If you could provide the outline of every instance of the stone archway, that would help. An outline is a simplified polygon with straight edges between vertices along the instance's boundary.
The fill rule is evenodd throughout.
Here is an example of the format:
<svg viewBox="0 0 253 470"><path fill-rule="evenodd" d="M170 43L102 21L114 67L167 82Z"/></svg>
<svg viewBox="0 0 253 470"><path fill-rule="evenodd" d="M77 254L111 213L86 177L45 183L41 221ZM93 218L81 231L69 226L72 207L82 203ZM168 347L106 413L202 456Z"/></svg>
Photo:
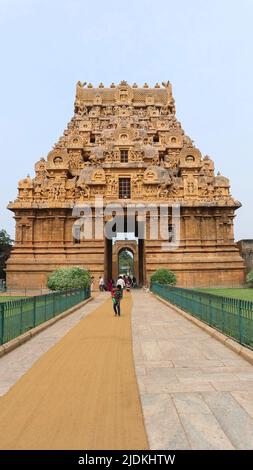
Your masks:
<svg viewBox="0 0 253 470"><path fill-rule="evenodd" d="M119 274L119 257L120 253L124 250L128 250L129 251L133 254L134 266L134 276L136 277L137 283L138 285L139 283L139 265L138 246L137 242L135 240L131 241L123 240L118 240L113 244L112 251L112 275L113 279L117 278Z"/></svg>

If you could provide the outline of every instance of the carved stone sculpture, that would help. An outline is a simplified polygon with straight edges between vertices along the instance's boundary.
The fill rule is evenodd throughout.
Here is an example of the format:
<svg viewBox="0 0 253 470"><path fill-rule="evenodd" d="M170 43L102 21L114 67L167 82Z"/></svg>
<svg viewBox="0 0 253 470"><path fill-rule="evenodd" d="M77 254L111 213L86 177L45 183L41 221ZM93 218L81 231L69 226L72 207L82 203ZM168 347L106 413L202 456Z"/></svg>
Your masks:
<svg viewBox="0 0 253 470"><path fill-rule="evenodd" d="M35 178L29 176L18 183L18 198L7 207L15 213L17 224L17 244L14 248L7 268L7 280L10 288L29 288L45 286L48 273L56 266L78 265L87 267L97 279L102 274L106 280L110 275L110 240L83 240L77 243L72 234L72 227L75 217L72 212L75 205L88 205L92 208L90 226L94 225L95 201L98 196L103 197L103 206L110 202L121 203L124 211L126 200L155 206L180 203L181 213L180 243L177 252L163 252L161 234L154 240L139 240L138 250L142 264L137 276L141 284L148 282L151 274L158 267L168 267L177 273L179 285L235 285L243 282L243 264L233 239L233 223L234 211L241 205L231 197L229 180L220 174L214 175L214 163L209 156L203 156L186 134L177 118L171 83L163 80L161 87L158 83L153 88L146 83L141 87L135 84L131 86L124 80L117 85L113 83L107 87L101 82L98 86L77 81L73 116L60 137L45 159L40 159L35 165ZM171 215L167 216L166 225L172 226ZM151 221L147 219L147 233L149 233Z"/></svg>

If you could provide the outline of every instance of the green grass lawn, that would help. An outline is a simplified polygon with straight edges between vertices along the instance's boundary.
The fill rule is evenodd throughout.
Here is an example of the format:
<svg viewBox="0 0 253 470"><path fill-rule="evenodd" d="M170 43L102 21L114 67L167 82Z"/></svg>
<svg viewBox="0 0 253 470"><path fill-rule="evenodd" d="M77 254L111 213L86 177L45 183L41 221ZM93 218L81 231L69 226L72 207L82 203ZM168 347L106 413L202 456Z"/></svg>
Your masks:
<svg viewBox="0 0 253 470"><path fill-rule="evenodd" d="M253 288L199 288L198 291L206 292L212 294L221 296L234 298L246 300L251 301L253 301Z"/></svg>
<svg viewBox="0 0 253 470"><path fill-rule="evenodd" d="M0 303L3 302L14 300L25 298L22 296L8 296L2 295L4 296L0 296Z"/></svg>

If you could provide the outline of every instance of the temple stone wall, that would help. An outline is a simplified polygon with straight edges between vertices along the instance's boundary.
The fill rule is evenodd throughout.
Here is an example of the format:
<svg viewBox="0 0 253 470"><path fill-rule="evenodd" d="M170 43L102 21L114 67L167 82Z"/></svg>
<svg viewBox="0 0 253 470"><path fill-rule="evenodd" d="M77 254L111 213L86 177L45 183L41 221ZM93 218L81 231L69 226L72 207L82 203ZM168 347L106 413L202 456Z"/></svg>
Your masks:
<svg viewBox="0 0 253 470"><path fill-rule="evenodd" d="M113 203L120 205L124 213L129 203L155 207L180 205L180 230L178 248L173 251L164 251L163 239L159 231L155 237L150 237L156 219L159 223L163 220L173 238L175 229L171 210L165 217L158 208L156 216L148 215L146 239L138 243L138 259L142 284L148 282L150 275L159 267L167 267L176 271L179 285L185 286L240 285L244 280L244 262L234 241L233 220L240 203L231 196L229 180L220 174L215 174L213 160L208 156L203 156L186 134L177 118L171 84L166 81L151 88L145 83L141 88L135 84L131 86L124 81L106 88L102 83L97 87L82 82L77 82L74 109L74 114L63 133L45 158L41 158L35 165L35 177L27 176L18 183L18 197L7 206L14 213L16 221L16 242L7 265L7 282L9 287L24 288L40 288L45 286L48 274L57 267L81 266L90 270L95 279L95 286L100 275L108 277L113 268L112 249L103 236L97 237L97 224L103 227L110 217L102 212L96 213L97 201L102 199L102 209ZM83 206L89 207L89 213L82 224Z"/></svg>

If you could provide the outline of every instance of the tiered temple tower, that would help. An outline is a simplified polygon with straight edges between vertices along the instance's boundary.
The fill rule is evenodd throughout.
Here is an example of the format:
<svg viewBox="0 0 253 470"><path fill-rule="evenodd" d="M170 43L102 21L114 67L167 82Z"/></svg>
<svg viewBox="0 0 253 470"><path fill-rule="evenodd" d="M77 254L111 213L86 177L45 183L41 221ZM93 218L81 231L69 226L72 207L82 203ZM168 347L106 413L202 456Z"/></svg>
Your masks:
<svg viewBox="0 0 253 470"><path fill-rule="evenodd" d="M92 238L79 241L73 234L72 228L75 217L72 211L74 205L86 202L94 206L95 195L103 195L104 203L119 202L125 205L129 202L179 203L181 207L181 223L180 244L178 250L167 252L161 251L161 238L140 240L138 257L139 271L137 275L140 284L147 282L151 274L159 267L169 268L176 272L179 286L240 285L244 278L244 265L234 241L233 228L234 211L241 205L231 197L229 180L219 174L215 177L213 161L207 156L203 157L192 141L184 132L175 115L175 104L170 83L157 84L152 89L146 84L142 87L130 86L123 80L118 86L112 84L108 89L101 83L96 89L90 84L77 82L73 116L63 134L45 159L41 158L35 165L35 178L27 177L19 182L17 199L7 207L14 212L16 221L16 243L7 266L7 280L9 288L40 288L45 286L48 274L55 268L78 265L89 269L97 282L99 276L111 277L112 271L112 248L106 239L98 240ZM173 226L169 217L168 225L173 232ZM95 223L92 216L90 223Z"/></svg>

